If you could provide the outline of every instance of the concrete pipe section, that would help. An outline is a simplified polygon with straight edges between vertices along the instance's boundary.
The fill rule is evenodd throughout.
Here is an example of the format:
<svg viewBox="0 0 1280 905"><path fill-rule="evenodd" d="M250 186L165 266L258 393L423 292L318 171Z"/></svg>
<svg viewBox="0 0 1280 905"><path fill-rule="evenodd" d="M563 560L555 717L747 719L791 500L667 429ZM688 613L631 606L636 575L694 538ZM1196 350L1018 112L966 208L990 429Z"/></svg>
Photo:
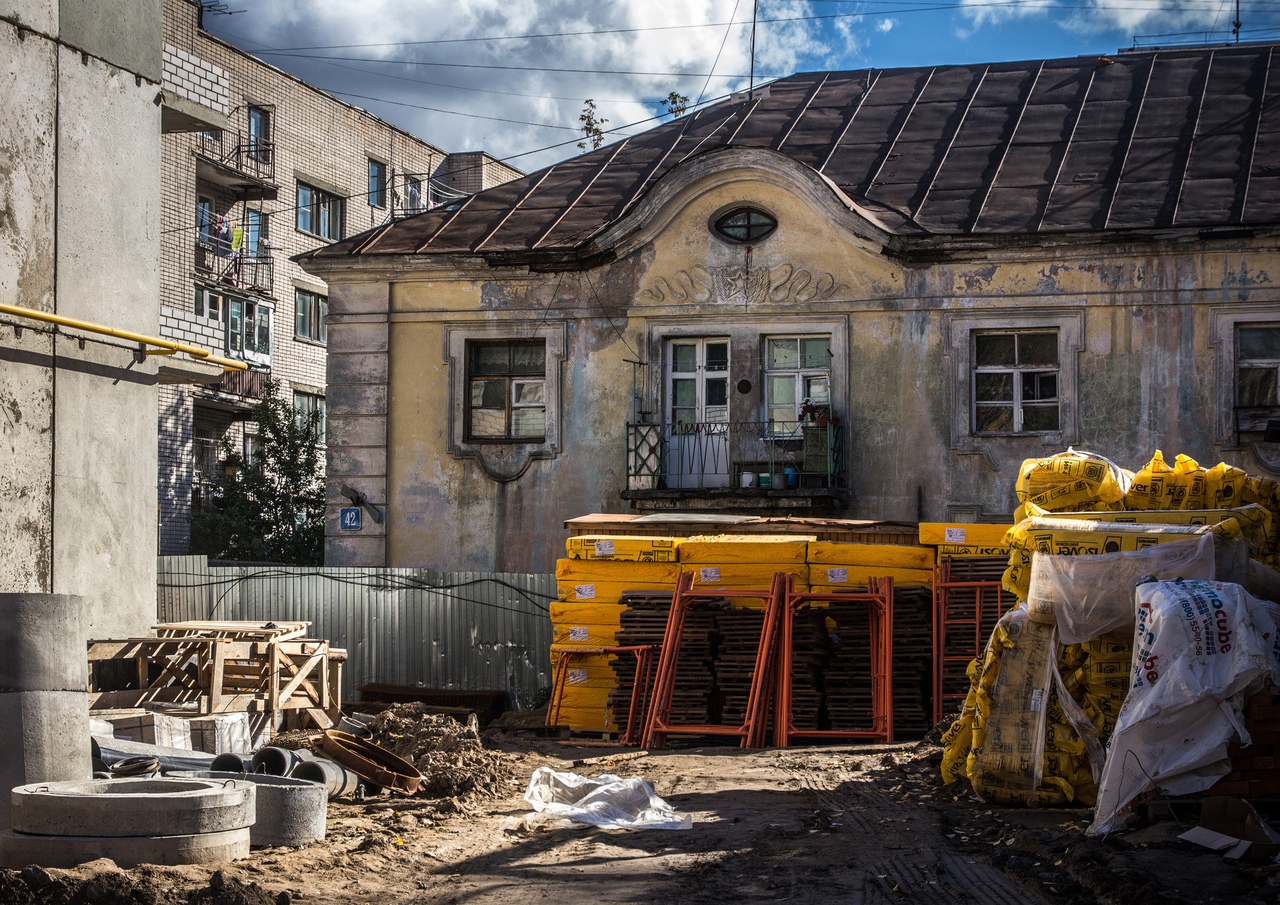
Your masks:
<svg viewBox="0 0 1280 905"><path fill-rule="evenodd" d="M256 819L250 831L251 845L255 847L300 846L323 840L326 832L327 790L325 786L303 779L265 774L249 774L200 771L172 775L176 777L206 779L212 781L235 780L256 785Z"/></svg>
<svg viewBox="0 0 1280 905"><path fill-rule="evenodd" d="M250 827L256 818L255 785L238 778L225 780L150 778L130 778L76 782L30 784L15 788L11 795L13 830L0 835L0 867L18 868L33 863L48 867L66 867L107 856L123 867L141 864L184 864L247 857L250 848Z"/></svg>
<svg viewBox="0 0 1280 905"><path fill-rule="evenodd" d="M89 731L86 601L73 595L0 593L0 698L0 723L11 743L0 746L0 788L8 789L29 783L90 779L91 771L90 753L84 743ZM0 829L10 827L10 802L0 793Z"/></svg>

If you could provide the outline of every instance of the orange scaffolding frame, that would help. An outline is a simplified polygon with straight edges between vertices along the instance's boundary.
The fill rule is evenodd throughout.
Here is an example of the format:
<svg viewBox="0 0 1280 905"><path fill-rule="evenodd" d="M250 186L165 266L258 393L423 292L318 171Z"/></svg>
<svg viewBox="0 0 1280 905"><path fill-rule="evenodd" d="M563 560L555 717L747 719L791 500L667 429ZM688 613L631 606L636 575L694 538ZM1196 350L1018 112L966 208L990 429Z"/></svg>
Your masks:
<svg viewBox="0 0 1280 905"><path fill-rule="evenodd" d="M867 592L814 593L796 591L794 576L787 575L785 585L785 600L779 637L781 649L777 681L777 701L774 730L775 746L788 748L792 739L831 739L870 740L888 743L893 741L892 663L893 659L893 607L894 589L892 577L869 578ZM796 729L792 714L792 672L794 619L800 605L816 602L861 602L866 603L870 620L869 641L872 658L871 679L872 689L872 725L870 729L848 730L824 730Z"/></svg>
<svg viewBox="0 0 1280 905"><path fill-rule="evenodd" d="M645 748L665 748L669 735L739 737L740 748L765 747L771 683L771 672L777 660L777 637L784 603L785 585L783 573L775 573L769 590L728 588L709 588L693 591L693 574L685 572L678 576L659 657L643 741ZM764 617L742 725L670 723L670 715L685 619L691 605L730 598L753 598L765 601Z"/></svg>
<svg viewBox="0 0 1280 905"><path fill-rule="evenodd" d="M958 690L959 683L948 689L948 666L959 665L963 668L981 655L994 620L998 620L1013 602L1012 595L1004 591L1001 580L953 579L951 559L944 559L935 566L933 586L933 720L935 724L942 720L947 711L946 702L963 703L967 696L968 681L963 682L964 690ZM952 593L957 590L973 592L970 600L953 601ZM952 628L960 630L953 635ZM971 635L963 629L972 629ZM987 608L994 606L994 613Z"/></svg>
<svg viewBox="0 0 1280 905"><path fill-rule="evenodd" d="M626 730L619 740L623 746L637 746L642 736L646 706L649 702L655 645L635 645L604 647L561 649L556 652L558 656L555 679L547 713L546 725L550 727L558 724L563 695L573 659L579 657L605 655L635 654L636 659L636 672L632 688Z"/></svg>

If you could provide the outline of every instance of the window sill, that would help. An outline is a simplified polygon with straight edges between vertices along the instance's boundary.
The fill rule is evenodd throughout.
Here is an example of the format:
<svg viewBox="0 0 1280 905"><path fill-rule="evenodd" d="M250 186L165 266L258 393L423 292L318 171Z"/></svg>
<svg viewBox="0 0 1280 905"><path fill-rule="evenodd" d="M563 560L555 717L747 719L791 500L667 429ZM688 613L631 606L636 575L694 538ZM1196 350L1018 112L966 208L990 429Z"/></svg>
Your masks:
<svg viewBox="0 0 1280 905"><path fill-rule="evenodd" d="M677 510L702 511L798 511L815 515L829 515L846 511L849 503L849 491L839 488L801 488L791 489L690 488L686 489L622 490L621 498L630 502L635 509L649 511Z"/></svg>
<svg viewBox="0 0 1280 905"><path fill-rule="evenodd" d="M466 437L463 442L472 445L480 445L493 446L497 445L512 446L541 446L547 444L546 436L534 438L476 438Z"/></svg>
<svg viewBox="0 0 1280 905"><path fill-rule="evenodd" d="M333 243L341 241L341 237L330 237L308 231L295 226L295 232L304 236L326 242Z"/></svg>
<svg viewBox="0 0 1280 905"><path fill-rule="evenodd" d="M310 337L295 334L293 339L297 342L321 348L327 348L327 342L314 339Z"/></svg>

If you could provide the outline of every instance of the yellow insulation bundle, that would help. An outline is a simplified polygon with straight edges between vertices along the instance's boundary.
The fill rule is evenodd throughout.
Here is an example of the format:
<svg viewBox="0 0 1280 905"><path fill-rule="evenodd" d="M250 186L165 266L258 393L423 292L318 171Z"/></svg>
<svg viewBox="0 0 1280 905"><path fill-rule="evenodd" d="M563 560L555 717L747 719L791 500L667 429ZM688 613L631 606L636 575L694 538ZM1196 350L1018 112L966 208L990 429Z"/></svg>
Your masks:
<svg viewBox="0 0 1280 905"><path fill-rule="evenodd" d="M579 560L571 559L559 559L556 564L556 576L559 581L575 583L614 582L666 583L673 586L681 568L677 563Z"/></svg>
<svg viewBox="0 0 1280 905"><path fill-rule="evenodd" d="M1036 552L1064 555L1097 554L1136 550L1153 545L1200 535L1207 532L1233 538L1243 537L1239 523L1233 516L1211 526L1195 525L1145 525L1040 517L1026 519L1010 530L1007 539L1011 549L1008 566L1002 580L1002 586L1020 601L1027 601L1031 572L1031 556Z"/></svg>
<svg viewBox="0 0 1280 905"><path fill-rule="evenodd" d="M918 570L931 570L935 563L934 549L926 546L917 547L901 545L888 545L815 541L808 544L808 560L809 565L863 566L881 568L898 568Z"/></svg>
<svg viewBox="0 0 1280 905"><path fill-rule="evenodd" d="M1227 509L1145 510L1063 513L1050 513L1028 505L1028 518L1048 517L1076 521L1091 521L1122 524L1155 525L1212 526L1231 518L1236 520L1245 539L1259 551L1275 548L1276 521L1271 512L1259 504L1251 503L1240 507Z"/></svg>
<svg viewBox="0 0 1280 905"><path fill-rule="evenodd" d="M584 535L566 539L566 552L569 559L640 562L678 562L681 539L666 537L643 537L600 535Z"/></svg>
<svg viewBox="0 0 1280 905"><path fill-rule="evenodd" d="M892 578L896 587L932 587L933 573L931 569L888 568L877 566L839 566L810 564L809 569L810 590L823 593L867 588L869 578Z"/></svg>
<svg viewBox="0 0 1280 905"><path fill-rule="evenodd" d="M718 564L805 563L808 542L817 539L811 536L773 535L717 535L692 537L683 541L680 547L680 562L685 565L694 564Z"/></svg>
<svg viewBox="0 0 1280 905"><path fill-rule="evenodd" d="M1114 718L1127 692L1129 648L1122 632L1112 633L1081 645L1058 646L1053 626L1034 623L1020 607L1005 615L997 626L981 658L972 662L968 670L971 686L961 715L944 734L942 771L945 783L968 779L984 801L1010 805L1094 803L1097 790L1085 744L1071 724L1057 693L1059 685L1048 670L1057 669L1068 694L1082 710L1104 742L1114 727Z"/></svg>
<svg viewBox="0 0 1280 905"><path fill-rule="evenodd" d="M1011 526L980 523L937 523L921 522L918 528L919 541L923 545L936 547L951 546L1003 546L1004 537Z"/></svg>
<svg viewBox="0 0 1280 905"><path fill-rule="evenodd" d="M1104 458L1070 450L1047 458L1025 460L1019 471L1014 491L1020 504L1032 504L1050 512L1121 509L1133 475ZM1022 521L1026 516L1020 505L1014 516L1014 523Z"/></svg>
<svg viewBox="0 0 1280 905"><path fill-rule="evenodd" d="M731 562L708 562L694 565L684 564L682 570L693 574L695 591L708 587L745 588L769 590L775 573L781 572L795 576L797 584L808 584L809 567L803 563L785 562L757 562L747 563Z"/></svg>
<svg viewBox="0 0 1280 905"><path fill-rule="evenodd" d="M573 658L569 663L561 698L558 724L567 725L579 730L612 731L617 728L609 703L609 697L616 687L617 681L612 665L613 658L608 655L587 655ZM560 669L559 645L552 645L552 662Z"/></svg>

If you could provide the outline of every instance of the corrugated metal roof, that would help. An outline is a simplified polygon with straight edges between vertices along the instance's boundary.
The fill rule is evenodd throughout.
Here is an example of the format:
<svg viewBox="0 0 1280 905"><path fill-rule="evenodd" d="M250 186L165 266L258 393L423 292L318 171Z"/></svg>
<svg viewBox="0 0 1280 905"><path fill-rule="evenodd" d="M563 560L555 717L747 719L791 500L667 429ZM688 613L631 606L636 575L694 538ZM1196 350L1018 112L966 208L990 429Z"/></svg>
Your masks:
<svg viewBox="0 0 1280 905"><path fill-rule="evenodd" d="M414 253L566 253L619 218L663 175L697 155L728 147L773 149L823 174L867 210L881 213L884 228L904 236L989 236L1083 231L1229 227L1276 223L1280 218L1280 74L1273 62L1275 43L1136 52L1099 57L973 65L797 74L769 85L768 96L720 103L471 197L454 208L428 212L314 252L313 257Z"/></svg>

